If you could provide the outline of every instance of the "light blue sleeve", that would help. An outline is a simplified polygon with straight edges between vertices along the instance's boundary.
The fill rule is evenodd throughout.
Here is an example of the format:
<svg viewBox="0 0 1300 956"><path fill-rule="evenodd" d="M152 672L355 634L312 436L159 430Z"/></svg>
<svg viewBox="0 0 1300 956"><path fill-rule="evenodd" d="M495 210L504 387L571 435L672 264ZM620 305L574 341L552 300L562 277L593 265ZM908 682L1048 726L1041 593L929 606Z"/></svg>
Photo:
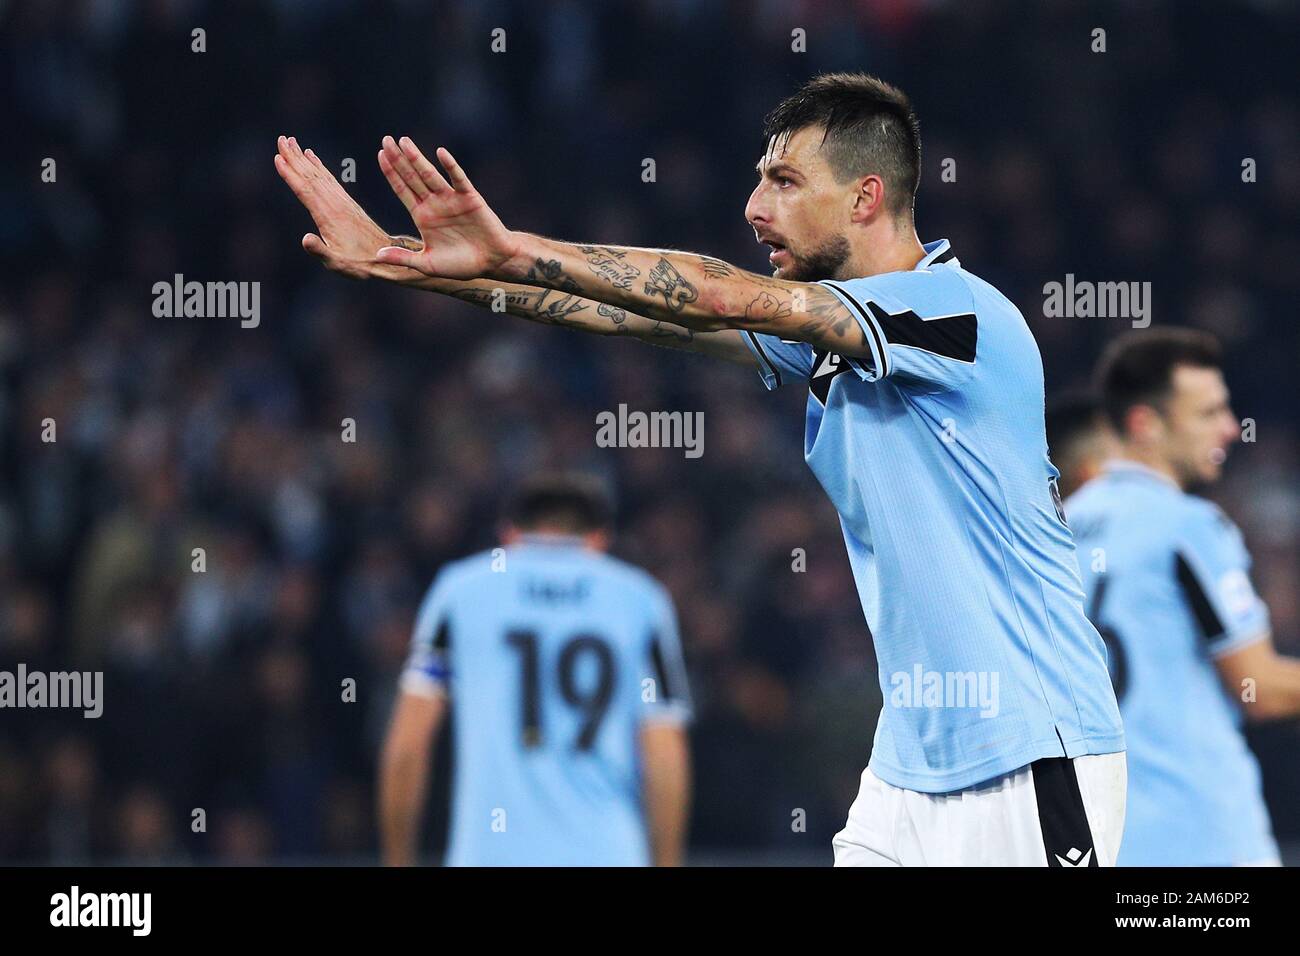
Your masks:
<svg viewBox="0 0 1300 956"><path fill-rule="evenodd" d="M411 641L410 651L400 679L400 690L421 696L432 697L446 693L450 675L450 633L451 593L450 574L444 569L434 581L419 608Z"/></svg>
<svg viewBox="0 0 1300 956"><path fill-rule="evenodd" d="M846 306L862 328L872 357L850 364L865 382L891 377L946 391L960 386L974 374L977 353L978 325L973 294L959 274L948 267L892 273L844 281L826 280L818 283L832 291Z"/></svg>
<svg viewBox="0 0 1300 956"><path fill-rule="evenodd" d="M657 583L650 597L650 613L644 664L646 676L640 683L641 704L644 709L640 720L656 722L689 723L693 715L693 709L681 644L676 612L670 594Z"/></svg>
<svg viewBox="0 0 1300 956"><path fill-rule="evenodd" d="M1255 592L1249 577L1250 558L1240 531L1221 511L1207 502L1184 522L1178 537L1176 558L1178 579L1212 656L1221 656L1268 634L1270 624L1267 606Z"/></svg>
<svg viewBox="0 0 1300 956"><path fill-rule="evenodd" d="M767 388L773 390L787 384L795 383L806 384L811 374L813 359L813 349L808 343L784 340L770 334L742 331L742 338L757 358L760 374Z"/></svg>

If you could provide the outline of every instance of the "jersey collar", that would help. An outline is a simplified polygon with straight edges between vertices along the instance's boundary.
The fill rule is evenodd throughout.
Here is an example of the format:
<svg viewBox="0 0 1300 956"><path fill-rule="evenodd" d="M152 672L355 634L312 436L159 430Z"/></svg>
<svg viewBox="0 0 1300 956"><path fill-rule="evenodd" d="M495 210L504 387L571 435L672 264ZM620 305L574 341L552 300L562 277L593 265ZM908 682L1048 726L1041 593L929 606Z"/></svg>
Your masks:
<svg viewBox="0 0 1300 956"><path fill-rule="evenodd" d="M517 545L534 546L565 547L583 547L585 543L583 535L542 532L527 532L519 535L516 540Z"/></svg>
<svg viewBox="0 0 1300 956"><path fill-rule="evenodd" d="M1110 459L1103 463L1102 468L1106 473L1115 475L1139 476L1155 480L1181 492L1181 487L1169 476L1139 462L1129 459L1117 459Z"/></svg>
<svg viewBox="0 0 1300 956"><path fill-rule="evenodd" d="M921 261L915 266L914 271L927 270L932 266L943 263L950 263L955 266L960 265L951 249L949 240L945 239L935 241L923 244L925 254Z"/></svg>

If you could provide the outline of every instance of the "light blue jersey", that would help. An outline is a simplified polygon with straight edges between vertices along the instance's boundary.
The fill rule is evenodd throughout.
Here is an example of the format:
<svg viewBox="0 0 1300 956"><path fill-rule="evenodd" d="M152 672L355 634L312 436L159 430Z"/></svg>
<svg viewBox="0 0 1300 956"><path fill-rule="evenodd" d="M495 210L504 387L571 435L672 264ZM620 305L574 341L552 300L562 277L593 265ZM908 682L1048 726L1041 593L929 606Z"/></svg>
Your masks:
<svg viewBox="0 0 1300 956"><path fill-rule="evenodd" d="M1044 758L1123 751L1123 734L1101 639L1086 617L1072 538L1059 513L1055 468L1048 459L1045 436L1043 371L1037 346L1019 310L990 285L962 269L944 240L926 245L916 269L845 281L824 281L856 316L870 345L872 359L850 359L771 336L745 334L769 389L795 381L808 387L805 458L837 509L866 619L874 638L884 704L870 760L872 773L894 786L925 792L962 790Z"/></svg>
<svg viewBox="0 0 1300 956"><path fill-rule="evenodd" d="M611 557L581 547L576 538L529 536L519 545L482 553L447 566L438 576L420 610L402 686L405 693L450 693L454 709L455 776L447 865L648 865L651 855L642 807L638 731L646 721L685 721L691 712L674 608L667 591L645 572Z"/></svg>
<svg viewBox="0 0 1300 956"><path fill-rule="evenodd" d="M1173 481L1137 463L1116 461L1068 499L1066 512L1077 538L1090 615L1106 639L1128 737L1128 803L1119 865L1222 865L1264 862L1278 857L1261 789L1259 768L1240 731L1242 711L1221 680L1212 661L1268 634L1268 611L1247 577L1250 561L1238 529L1213 503L1183 492Z"/></svg>

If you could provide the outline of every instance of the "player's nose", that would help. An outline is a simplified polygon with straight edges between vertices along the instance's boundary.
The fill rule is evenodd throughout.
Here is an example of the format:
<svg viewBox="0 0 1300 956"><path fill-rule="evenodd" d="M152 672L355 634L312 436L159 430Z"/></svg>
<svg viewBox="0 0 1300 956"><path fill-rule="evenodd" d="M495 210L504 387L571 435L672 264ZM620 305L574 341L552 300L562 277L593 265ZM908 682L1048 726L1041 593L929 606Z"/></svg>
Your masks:
<svg viewBox="0 0 1300 956"><path fill-rule="evenodd" d="M1230 409L1225 414L1223 422L1222 434L1225 444L1236 441L1240 437L1242 430L1241 424Z"/></svg>
<svg viewBox="0 0 1300 956"><path fill-rule="evenodd" d="M745 215L746 221L753 225L770 223L769 209L765 199L764 191L761 183L752 191L745 208Z"/></svg>

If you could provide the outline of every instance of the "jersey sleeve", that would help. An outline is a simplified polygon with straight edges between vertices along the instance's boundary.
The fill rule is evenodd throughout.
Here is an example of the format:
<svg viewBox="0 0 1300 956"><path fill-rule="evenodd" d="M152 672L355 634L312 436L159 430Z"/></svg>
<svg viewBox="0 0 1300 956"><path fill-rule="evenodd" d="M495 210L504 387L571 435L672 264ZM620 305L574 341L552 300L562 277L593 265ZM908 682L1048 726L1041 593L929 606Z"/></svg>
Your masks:
<svg viewBox="0 0 1300 956"><path fill-rule="evenodd" d="M642 722L667 722L679 724L689 723L693 715L693 709L681 646L676 612L671 597L660 588L654 595L651 604L650 624L645 652L645 678L640 683L639 691L643 709Z"/></svg>
<svg viewBox="0 0 1300 956"><path fill-rule="evenodd" d="M977 353L978 327L973 295L963 279L947 267L906 271L843 281L825 280L818 283L838 296L863 329L871 356L849 364L865 382L891 377L938 390L954 389L964 383L974 372Z"/></svg>
<svg viewBox="0 0 1300 956"><path fill-rule="evenodd" d="M813 361L813 349L808 343L784 340L769 334L742 331L742 338L756 357L761 377L767 388L772 390L793 382L806 383L811 373Z"/></svg>
<svg viewBox="0 0 1300 956"><path fill-rule="evenodd" d="M1179 536L1175 558L1175 574L1211 656L1221 656L1267 635L1270 625L1267 607L1254 590L1249 577L1250 559L1241 534L1234 524L1218 509L1206 507L1184 525Z"/></svg>
<svg viewBox="0 0 1300 956"><path fill-rule="evenodd" d="M417 614L409 655L403 669L399 684L401 691L427 697L435 697L446 693L450 676L450 585L445 570L436 580L425 597Z"/></svg>

